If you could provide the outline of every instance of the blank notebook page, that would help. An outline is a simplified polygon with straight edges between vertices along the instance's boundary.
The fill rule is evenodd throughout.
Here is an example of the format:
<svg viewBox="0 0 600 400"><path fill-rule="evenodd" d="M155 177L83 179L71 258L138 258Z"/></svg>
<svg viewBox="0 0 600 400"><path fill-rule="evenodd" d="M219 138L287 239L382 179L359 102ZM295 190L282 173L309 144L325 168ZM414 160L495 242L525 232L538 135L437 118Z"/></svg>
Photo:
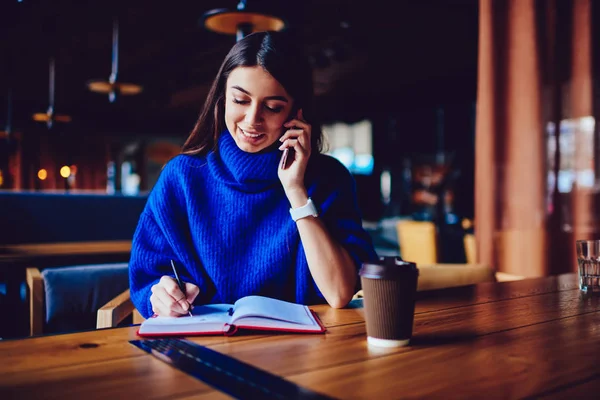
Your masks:
<svg viewBox="0 0 600 400"><path fill-rule="evenodd" d="M303 325L316 325L307 306L264 297L256 296L247 296L237 301L234 306L234 310L233 321L245 317L256 316L273 319L277 319Z"/></svg>

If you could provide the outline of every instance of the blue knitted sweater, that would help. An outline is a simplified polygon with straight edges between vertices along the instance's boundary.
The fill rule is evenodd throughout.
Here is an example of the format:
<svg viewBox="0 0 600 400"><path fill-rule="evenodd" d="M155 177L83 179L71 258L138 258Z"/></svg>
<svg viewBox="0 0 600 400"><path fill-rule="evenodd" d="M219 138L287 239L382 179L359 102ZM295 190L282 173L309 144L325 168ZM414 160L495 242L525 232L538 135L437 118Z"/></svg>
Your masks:
<svg viewBox="0 0 600 400"><path fill-rule="evenodd" d="M164 275L172 276L171 259L176 262L182 280L198 285L201 291L194 304L231 303L246 295L261 295L304 304L324 303L324 299L311 276L297 227L289 213L290 205L277 175L277 167L282 153L277 149L261 153L247 153L239 149L227 131L220 135L217 149L206 156L179 155L167 163L150 194L134 235L130 263L130 286L132 302L145 318L151 316L150 289ZM310 159L305 176L305 184L329 232L350 254L358 269L362 261L377 259L370 237L361 227L361 217L357 206L354 180L345 167L332 157L315 153Z"/></svg>

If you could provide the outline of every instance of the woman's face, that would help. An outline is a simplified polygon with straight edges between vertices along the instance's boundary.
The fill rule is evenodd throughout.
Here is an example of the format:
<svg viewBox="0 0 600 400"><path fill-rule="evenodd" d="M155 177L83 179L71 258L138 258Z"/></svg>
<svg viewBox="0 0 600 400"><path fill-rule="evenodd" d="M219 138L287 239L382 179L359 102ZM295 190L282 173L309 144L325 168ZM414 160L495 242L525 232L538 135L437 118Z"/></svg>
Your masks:
<svg viewBox="0 0 600 400"><path fill-rule="evenodd" d="M253 153L259 152L270 146L278 140L283 133L283 125L287 120L293 105L293 101L281 84L260 66L252 67L237 67L230 74L226 83L225 110L225 120L226 126L240 149L246 152Z"/></svg>

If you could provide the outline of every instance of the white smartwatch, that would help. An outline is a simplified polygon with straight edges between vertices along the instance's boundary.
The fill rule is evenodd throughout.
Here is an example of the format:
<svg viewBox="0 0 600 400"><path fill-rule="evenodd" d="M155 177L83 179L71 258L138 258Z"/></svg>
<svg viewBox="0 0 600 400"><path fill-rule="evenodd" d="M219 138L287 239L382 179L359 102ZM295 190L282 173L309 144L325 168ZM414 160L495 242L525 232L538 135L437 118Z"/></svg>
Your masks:
<svg viewBox="0 0 600 400"><path fill-rule="evenodd" d="M310 216L316 217L318 216L318 212L315 206L310 197L309 197L306 205L299 207L294 209L290 208L290 214L293 220L296 221L303 218Z"/></svg>

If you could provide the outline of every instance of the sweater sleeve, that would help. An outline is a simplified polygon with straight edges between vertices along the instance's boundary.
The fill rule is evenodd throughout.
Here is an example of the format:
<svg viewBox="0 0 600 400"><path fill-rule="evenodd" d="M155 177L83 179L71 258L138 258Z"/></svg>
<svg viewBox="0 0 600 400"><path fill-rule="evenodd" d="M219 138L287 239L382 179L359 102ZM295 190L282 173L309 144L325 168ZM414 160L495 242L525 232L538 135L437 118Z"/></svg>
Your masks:
<svg viewBox="0 0 600 400"><path fill-rule="evenodd" d="M206 288L202 274L202 267L193 248L185 202L185 195L181 189L183 185L182 180L186 170L185 165L176 157L166 165L150 194L145 208L141 215L133 238L131 256L129 265L130 285L130 292L132 301L141 314L146 318L153 314L150 301L151 289L164 275L173 276L170 263L172 259L177 263L179 275L183 281L193 283L200 287L201 292L196 301L201 301L202 294L206 294Z"/></svg>
<svg viewBox="0 0 600 400"><path fill-rule="evenodd" d="M346 250L354 262L357 273L362 263L377 260L377 255L374 249L371 237L362 227L362 216L358 204L356 190L356 185L354 179L347 169L339 162L328 157L327 169L333 173L321 184L326 190L322 192L323 196L320 203L320 213L330 233Z"/></svg>
<svg viewBox="0 0 600 400"><path fill-rule="evenodd" d="M132 302L145 319L150 317L153 313L150 301L151 291L151 287L157 283L163 275L168 274L168 270L161 266L169 265L170 259L174 258L173 252L152 214L151 210L148 206L141 215L136 231L133 238L131 256L129 265L130 283L130 291Z"/></svg>

